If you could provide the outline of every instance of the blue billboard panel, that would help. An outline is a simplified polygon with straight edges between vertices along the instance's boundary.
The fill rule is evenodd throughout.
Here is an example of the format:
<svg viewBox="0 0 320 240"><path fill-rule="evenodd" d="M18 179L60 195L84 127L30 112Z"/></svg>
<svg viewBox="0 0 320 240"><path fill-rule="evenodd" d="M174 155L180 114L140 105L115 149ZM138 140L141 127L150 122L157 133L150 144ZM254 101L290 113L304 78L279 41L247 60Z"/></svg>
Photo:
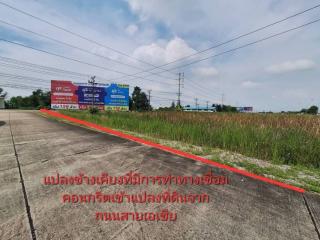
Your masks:
<svg viewBox="0 0 320 240"><path fill-rule="evenodd" d="M95 105L104 105L104 101L106 93L105 92L105 88L103 87L82 86L81 86L81 84L78 88L77 92L78 98L78 103L84 105L91 105L93 102L94 104Z"/></svg>
<svg viewBox="0 0 320 240"><path fill-rule="evenodd" d="M104 89L106 94L104 99L105 109L106 110L125 110L125 111L129 110L129 86L124 84L112 84Z"/></svg>

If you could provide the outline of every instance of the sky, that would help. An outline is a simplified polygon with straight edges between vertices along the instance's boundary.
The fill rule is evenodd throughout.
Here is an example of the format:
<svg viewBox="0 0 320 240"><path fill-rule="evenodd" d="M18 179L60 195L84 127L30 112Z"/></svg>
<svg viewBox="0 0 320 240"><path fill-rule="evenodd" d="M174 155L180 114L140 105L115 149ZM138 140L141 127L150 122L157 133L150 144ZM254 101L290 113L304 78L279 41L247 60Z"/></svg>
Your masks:
<svg viewBox="0 0 320 240"><path fill-rule="evenodd" d="M262 42L224 54L221 53L295 27L320 18L320 7L229 43L183 60L172 62L229 40L309 8L316 6L320 2L311 0L198 0L111 0L107 1L93 0L0 0L2 2L80 35L95 42L85 40L0 4L0 40L0 69L0 85L8 92L9 96L29 95L32 87L50 88L50 79L70 80L77 82L86 82L90 76L97 75L97 81L103 83L114 82L130 84L131 92L134 86L139 86L145 91L151 90L151 104L156 107L170 105L177 97L179 72L184 73L181 101L183 105L194 105L196 97L201 106L220 102L236 106L253 106L255 111L294 111L314 105L320 105L320 47L320 21L302 28ZM45 71L12 62L8 58L49 67L57 68L78 74L70 74ZM52 38L50 40L14 27L8 23ZM6 40L55 54L51 55L2 40ZM9 84L17 86L26 85L29 89L3 87ZM194 64L186 64L204 58L208 59ZM70 59L58 57L63 56Z"/></svg>

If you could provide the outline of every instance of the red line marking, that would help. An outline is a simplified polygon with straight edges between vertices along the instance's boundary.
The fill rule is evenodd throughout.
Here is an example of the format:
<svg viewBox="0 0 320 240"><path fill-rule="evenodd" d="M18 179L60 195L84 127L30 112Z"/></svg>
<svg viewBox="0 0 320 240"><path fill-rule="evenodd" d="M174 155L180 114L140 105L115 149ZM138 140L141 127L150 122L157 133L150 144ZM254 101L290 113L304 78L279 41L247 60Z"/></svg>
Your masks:
<svg viewBox="0 0 320 240"><path fill-rule="evenodd" d="M246 176L254 179L269 183L277 186L295 191L302 193L306 191L301 188L297 187L261 176L242 170L232 167L210 160L188 153L169 147L165 146L149 141L115 130L82 120L67 116L57 112L45 109L40 109L40 111L47 114L55 117L64 119L69 121L108 133L126 139L147 145L155 148L181 156L191 159L220 168Z"/></svg>

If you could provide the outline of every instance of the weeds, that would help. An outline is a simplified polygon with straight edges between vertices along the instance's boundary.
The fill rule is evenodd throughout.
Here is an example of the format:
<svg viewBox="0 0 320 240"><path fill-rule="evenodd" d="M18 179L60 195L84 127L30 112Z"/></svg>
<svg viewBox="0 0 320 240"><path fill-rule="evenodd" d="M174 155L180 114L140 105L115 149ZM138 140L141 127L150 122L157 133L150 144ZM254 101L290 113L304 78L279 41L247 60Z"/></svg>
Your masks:
<svg viewBox="0 0 320 240"><path fill-rule="evenodd" d="M309 167L320 168L320 118L316 116L276 114L259 114L205 113L171 112L148 112L144 113L128 112L100 112L99 114L93 115L83 111L62 111L64 114L110 127L141 133L154 137L177 141L204 147L213 148L215 147L231 151L240 153L249 157L254 157L275 163L293 165L300 165Z"/></svg>

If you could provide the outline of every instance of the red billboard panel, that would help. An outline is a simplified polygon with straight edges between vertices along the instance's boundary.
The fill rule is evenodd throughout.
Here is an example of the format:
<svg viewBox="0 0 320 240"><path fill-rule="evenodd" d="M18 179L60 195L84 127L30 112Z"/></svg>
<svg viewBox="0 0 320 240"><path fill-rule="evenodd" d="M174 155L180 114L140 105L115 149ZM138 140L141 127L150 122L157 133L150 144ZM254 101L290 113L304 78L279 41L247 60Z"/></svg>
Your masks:
<svg viewBox="0 0 320 240"><path fill-rule="evenodd" d="M74 85L71 81L51 80L51 107L54 108L79 109L78 101L78 97L77 94L78 86Z"/></svg>

